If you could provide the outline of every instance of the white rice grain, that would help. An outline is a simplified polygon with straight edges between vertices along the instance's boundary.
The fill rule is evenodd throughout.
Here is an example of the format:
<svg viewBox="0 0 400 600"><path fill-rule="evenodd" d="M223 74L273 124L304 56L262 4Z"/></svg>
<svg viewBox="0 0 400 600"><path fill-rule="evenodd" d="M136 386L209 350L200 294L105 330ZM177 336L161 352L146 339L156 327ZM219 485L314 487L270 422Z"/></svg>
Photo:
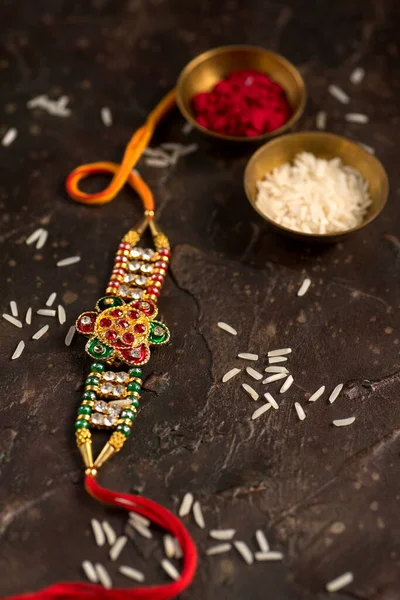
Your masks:
<svg viewBox="0 0 400 600"><path fill-rule="evenodd" d="M177 559L181 559L183 556L183 552L178 539L176 538L174 538L175 548L175 558Z"/></svg>
<svg viewBox="0 0 400 600"><path fill-rule="evenodd" d="M311 280L308 278L306 278L302 283L297 293L297 296L300 297L304 296L308 290L311 284Z"/></svg>
<svg viewBox="0 0 400 600"><path fill-rule="evenodd" d="M263 382L261 383L266 384L271 383L287 377L287 373L278 373L273 375L272 375L263 380Z"/></svg>
<svg viewBox="0 0 400 600"><path fill-rule="evenodd" d="M167 559L164 559L161 561L161 565L163 569L171 579L176 580L180 579L180 575L178 571L174 565Z"/></svg>
<svg viewBox="0 0 400 600"><path fill-rule="evenodd" d="M107 521L103 521L102 523L102 527L106 537L107 542L110 546L114 545L117 539L116 533L112 527Z"/></svg>
<svg viewBox="0 0 400 600"><path fill-rule="evenodd" d="M174 558L175 554L175 546L174 539L171 535L167 534L163 536L163 539L164 551L168 559L169 558Z"/></svg>
<svg viewBox="0 0 400 600"><path fill-rule="evenodd" d="M242 557L245 562L249 565L253 564L254 560L253 554L252 553L246 543L242 541L234 541L233 544L236 549Z"/></svg>
<svg viewBox="0 0 400 600"><path fill-rule="evenodd" d="M231 540L234 536L237 530L233 529L222 529L220 530L210 530L209 532L209 536L214 539L217 540L222 541Z"/></svg>
<svg viewBox="0 0 400 600"><path fill-rule="evenodd" d="M7 147L11 145L15 140L17 136L18 133L16 128L9 128L3 137L1 142L3 147Z"/></svg>
<svg viewBox="0 0 400 600"><path fill-rule="evenodd" d="M227 552L231 550L232 546L229 542L224 544L219 544L211 547L206 550L206 555L210 556Z"/></svg>
<svg viewBox="0 0 400 600"><path fill-rule="evenodd" d="M39 340L49 329L49 325L44 325L46 326L41 327L32 337L33 340Z"/></svg>
<svg viewBox="0 0 400 600"><path fill-rule="evenodd" d="M235 368L234 368L230 370L223 376L222 381L224 383L228 381L239 373L240 373L241 369Z"/></svg>
<svg viewBox="0 0 400 600"><path fill-rule="evenodd" d="M36 244L36 249L38 249L38 250L43 248L47 241L48 236L48 232L47 231L43 229L41 232L40 236Z"/></svg>
<svg viewBox="0 0 400 600"><path fill-rule="evenodd" d="M334 426L339 427L347 426L352 424L355 420L355 418L354 416L346 418L335 420L332 422Z"/></svg>
<svg viewBox="0 0 400 600"><path fill-rule="evenodd" d="M360 146L366 150L368 152L373 155L375 154L375 149L372 147L366 144L361 142L357 142L359 146Z"/></svg>
<svg viewBox="0 0 400 600"><path fill-rule="evenodd" d="M329 397L329 403L331 404L336 400L340 393L344 385L342 382L335 387Z"/></svg>
<svg viewBox="0 0 400 600"><path fill-rule="evenodd" d="M62 305L58 305L58 307L57 311L59 323L62 325L63 324L66 322L66 312L63 306Z"/></svg>
<svg viewBox="0 0 400 600"><path fill-rule="evenodd" d="M257 401L259 397L259 394L249 385L245 383L242 383L242 385L243 389L247 392L254 401Z"/></svg>
<svg viewBox="0 0 400 600"><path fill-rule="evenodd" d="M283 384L279 391L280 391L281 394L284 393L290 388L294 381L293 376L289 375L286 380Z"/></svg>
<svg viewBox="0 0 400 600"><path fill-rule="evenodd" d="M187 122L183 125L182 129L182 133L185 135L187 135L193 130L193 126L191 123Z"/></svg>
<svg viewBox="0 0 400 600"><path fill-rule="evenodd" d="M130 521L134 521L139 524L145 527L149 527L151 524L151 520L138 513L133 511L132 511L128 513L129 515L129 519Z"/></svg>
<svg viewBox="0 0 400 600"><path fill-rule="evenodd" d="M102 123L107 127L113 126L112 125L113 121L112 119L112 115L111 111L109 107L102 107L100 113Z"/></svg>
<svg viewBox="0 0 400 600"><path fill-rule="evenodd" d="M42 316L56 317L56 311L53 309L39 309L36 313Z"/></svg>
<svg viewBox="0 0 400 600"><path fill-rule="evenodd" d="M23 351L24 351L25 345L24 341L20 341L17 346L11 358L11 360L14 360L20 357Z"/></svg>
<svg viewBox="0 0 400 600"><path fill-rule="evenodd" d="M365 124L369 122L369 118L367 115L360 113L349 113L345 114L345 120L348 122L352 123Z"/></svg>
<svg viewBox="0 0 400 600"><path fill-rule="evenodd" d="M181 156L186 156L197 151L198 149L198 144L189 144L191 145L184 146L180 149L179 154Z"/></svg>
<svg viewBox="0 0 400 600"><path fill-rule="evenodd" d="M254 369L250 367L246 367L246 371L253 379L258 380L262 379L263 375Z"/></svg>
<svg viewBox="0 0 400 600"><path fill-rule="evenodd" d="M140 571L132 567L124 565L121 565L118 570L121 574L134 581L138 582L142 582L146 579L145 578L144 574Z"/></svg>
<svg viewBox="0 0 400 600"><path fill-rule="evenodd" d="M18 317L18 310L17 303L13 300L11 301L10 302L10 307L12 316L17 317Z"/></svg>
<svg viewBox="0 0 400 600"><path fill-rule="evenodd" d="M57 294L58 293L55 292L51 293L47 300L45 304L47 307L51 307L53 304L56 298Z"/></svg>
<svg viewBox="0 0 400 600"><path fill-rule="evenodd" d="M70 346L71 343L76 331L75 325L72 325L69 329L66 335L65 340L65 344L66 346Z"/></svg>
<svg viewBox="0 0 400 600"><path fill-rule="evenodd" d="M32 313L32 309L33 308L29 307L26 313L25 320L26 324L31 325Z"/></svg>
<svg viewBox="0 0 400 600"><path fill-rule="evenodd" d="M59 261L56 264L57 267L62 267L67 266L80 262L81 258L80 256L73 256L66 258Z"/></svg>
<svg viewBox="0 0 400 600"><path fill-rule="evenodd" d="M148 527L133 519L129 519L128 523L136 532L144 538L148 539L152 539L152 533Z"/></svg>
<svg viewBox="0 0 400 600"><path fill-rule="evenodd" d="M205 523L204 518L201 507L199 501L195 501L193 505L193 513L194 519L196 523L201 529L205 529Z"/></svg>
<svg viewBox="0 0 400 600"><path fill-rule="evenodd" d="M268 401L275 410L279 410L279 406L275 399L274 400L273 396L268 392L264 394L264 398Z"/></svg>
<svg viewBox="0 0 400 600"><path fill-rule="evenodd" d="M255 555L255 559L258 561L273 561L282 560L284 555L280 552L276 551L269 551L267 552L256 552Z"/></svg>
<svg viewBox="0 0 400 600"><path fill-rule="evenodd" d="M194 498L193 499L193 494L189 492L187 492L184 496L178 512L179 517L183 517L188 515L191 511Z"/></svg>
<svg viewBox="0 0 400 600"><path fill-rule="evenodd" d="M324 130L326 129L327 119L327 113L324 111L319 111L316 116L316 128L319 130Z"/></svg>
<svg viewBox="0 0 400 600"><path fill-rule="evenodd" d="M148 166L158 168L164 168L169 166L170 164L169 160L165 160L156 158L148 158L146 159L145 160L145 164Z"/></svg>
<svg viewBox="0 0 400 600"><path fill-rule="evenodd" d="M98 579L96 571L93 565L90 561L86 560L82 562L82 568L88 580L92 583L98 583Z"/></svg>
<svg viewBox="0 0 400 600"><path fill-rule="evenodd" d="M95 564L95 568L100 584L104 586L103 587L107 589L111 589L112 587L112 581L108 572L102 564L98 563Z"/></svg>
<svg viewBox="0 0 400 600"><path fill-rule="evenodd" d="M224 322L218 322L217 324L219 328L220 328L229 333L233 335L237 335L237 331L232 327L226 323Z"/></svg>
<svg viewBox="0 0 400 600"><path fill-rule="evenodd" d="M268 402L260 407L254 411L251 418L252 420L256 420L258 418L263 414L268 411L271 407L271 404Z"/></svg>
<svg viewBox="0 0 400 600"><path fill-rule="evenodd" d="M295 407L298 417L301 421L305 419L306 417L306 415L303 409L303 408L299 402L295 402Z"/></svg>
<svg viewBox="0 0 400 600"><path fill-rule="evenodd" d="M273 364L284 362L288 360L287 357L283 356L272 356L274 357L269 357L268 360L270 365Z"/></svg>
<svg viewBox="0 0 400 600"><path fill-rule="evenodd" d="M267 553L270 549L270 547L266 537L263 531L261 530L257 530L255 536L261 552Z"/></svg>
<svg viewBox="0 0 400 600"><path fill-rule="evenodd" d="M31 245L32 244L38 240L42 234L44 230L43 228L38 228L27 238L25 242L27 245Z"/></svg>
<svg viewBox="0 0 400 600"><path fill-rule="evenodd" d="M119 557L128 540L127 536L120 536L115 542L111 548L109 552L109 556L111 560L111 561L115 562Z"/></svg>
<svg viewBox="0 0 400 600"><path fill-rule="evenodd" d="M91 524L95 540L97 546L101 547L104 545L106 540L104 532L102 527L99 521L95 518L91 519Z"/></svg>
<svg viewBox="0 0 400 600"><path fill-rule="evenodd" d="M364 78L365 74L365 70L361 67L356 67L351 73L349 78L351 83L354 85L361 83Z"/></svg>
<svg viewBox="0 0 400 600"><path fill-rule="evenodd" d="M268 352L267 356L269 357L278 356L283 356L291 353L293 349L289 348L282 348L284 349L279 349L273 350Z"/></svg>
<svg viewBox="0 0 400 600"><path fill-rule="evenodd" d="M286 373L288 374L289 372L287 368L282 366L269 366L265 368L265 372L270 373Z"/></svg>
<svg viewBox="0 0 400 600"><path fill-rule="evenodd" d="M326 584L326 590L329 592L336 592L342 589L346 586L352 583L354 579L353 572L346 572L341 575L333 580L332 580Z"/></svg>
<svg viewBox="0 0 400 600"><path fill-rule="evenodd" d="M338 86L333 84L330 84L328 88L329 93L336 99L340 102L344 104L348 104L350 100L349 96Z"/></svg>
<svg viewBox="0 0 400 600"><path fill-rule="evenodd" d="M23 326L21 321L12 316L5 313L3 313L2 317L7 321L15 326L19 328L22 328Z"/></svg>
<svg viewBox="0 0 400 600"><path fill-rule="evenodd" d="M322 386L316 390L309 398L308 401L310 402L314 402L319 398L321 397L325 390L325 386Z"/></svg>
<svg viewBox="0 0 400 600"><path fill-rule="evenodd" d="M247 360L256 361L258 360L258 356L257 354L247 353L240 353L239 355L238 353L238 358L244 359Z"/></svg>

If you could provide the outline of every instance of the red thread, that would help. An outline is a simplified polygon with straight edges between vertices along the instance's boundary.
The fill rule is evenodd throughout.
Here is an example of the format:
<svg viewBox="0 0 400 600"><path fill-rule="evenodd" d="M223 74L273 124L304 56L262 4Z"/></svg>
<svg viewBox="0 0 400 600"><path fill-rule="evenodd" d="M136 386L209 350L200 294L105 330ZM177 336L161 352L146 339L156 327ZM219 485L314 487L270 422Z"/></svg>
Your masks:
<svg viewBox="0 0 400 600"><path fill-rule="evenodd" d="M196 94L192 99L192 104L197 122L204 127L219 134L241 137L254 137L279 129L289 120L293 112L283 88L263 73L251 70L244 70L231 73L227 78L222 80L209 92Z"/></svg>
<svg viewBox="0 0 400 600"><path fill-rule="evenodd" d="M133 511L149 519L154 523L167 531L178 539L183 554L181 575L179 580L163 585L140 587L134 589L116 588L109 590L97 585L77 582L58 583L36 592L27 593L7 598L7 600L167 600L176 596L181 593L192 583L197 567L197 551L194 543L183 523L168 510L155 502L143 497L120 493L101 487L93 476L88 475L85 479L85 487L89 494L99 501L116 506L128 511Z"/></svg>

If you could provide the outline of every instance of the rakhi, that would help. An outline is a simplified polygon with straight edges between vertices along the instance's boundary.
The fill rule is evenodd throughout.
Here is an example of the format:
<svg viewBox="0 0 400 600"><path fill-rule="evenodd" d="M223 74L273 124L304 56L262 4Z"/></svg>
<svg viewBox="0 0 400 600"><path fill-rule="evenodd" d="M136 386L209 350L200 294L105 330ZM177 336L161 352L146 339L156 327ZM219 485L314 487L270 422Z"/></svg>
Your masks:
<svg viewBox="0 0 400 600"><path fill-rule="evenodd" d="M92 361L75 423L76 442L85 466L85 488L91 496L100 501L142 515L177 538L182 550L182 569L180 578L168 584L127 589L106 589L97 585L82 583L58 583L40 591L16 596L9 599L58 600L95 598L99 600L124 600L135 599L162 600L175 597L191 584L197 567L197 552L193 540L180 520L164 507L144 497L115 492L100 486L96 479L98 471L108 460L121 450L131 431L138 410L142 380L142 367L150 360L150 348L168 343L170 336L167 326L156 319L158 297L167 271L170 255L170 244L155 220L153 193L140 176L132 170L146 147L158 122L175 104L175 92L173 89L150 114L146 122L132 137L126 148L121 164L100 162L84 165L74 170L67 179L66 188L72 199L85 204L103 204L111 201L127 181L141 197L144 208L143 219L123 237L116 254L113 269L104 296L97 301L95 308L80 315L76 322L76 330L88 338L85 349ZM100 193L88 194L79 190L78 183L85 177L97 173L113 174L110 185ZM110 437L96 458L93 458L92 433L96 429L110 430ZM148 227L152 235L154 248L142 248L137 245Z"/></svg>

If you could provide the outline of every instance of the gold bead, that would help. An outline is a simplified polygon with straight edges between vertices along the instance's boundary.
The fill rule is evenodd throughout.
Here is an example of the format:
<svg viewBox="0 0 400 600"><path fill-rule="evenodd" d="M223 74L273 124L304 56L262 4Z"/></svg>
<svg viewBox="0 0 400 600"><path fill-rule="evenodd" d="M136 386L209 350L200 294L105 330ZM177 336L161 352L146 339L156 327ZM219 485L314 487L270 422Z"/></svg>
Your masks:
<svg viewBox="0 0 400 600"><path fill-rule="evenodd" d="M123 446L126 440L126 435L125 437L122 433L115 431L114 431L110 437L109 441L109 445L113 447L116 452L119 452Z"/></svg>
<svg viewBox="0 0 400 600"><path fill-rule="evenodd" d="M130 380L130 382L136 382L140 385L142 385L142 383L143 383L141 378L135 377L131 377Z"/></svg>
<svg viewBox="0 0 400 600"><path fill-rule="evenodd" d="M85 472L86 475L97 476L98 471L97 468L93 467L90 467L86 469Z"/></svg>

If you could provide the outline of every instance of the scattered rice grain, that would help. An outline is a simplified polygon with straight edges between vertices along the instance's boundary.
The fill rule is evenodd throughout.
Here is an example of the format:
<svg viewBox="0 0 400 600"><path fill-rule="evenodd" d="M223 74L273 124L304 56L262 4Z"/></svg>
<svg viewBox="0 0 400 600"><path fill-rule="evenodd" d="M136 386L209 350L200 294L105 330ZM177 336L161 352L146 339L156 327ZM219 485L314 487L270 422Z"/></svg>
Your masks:
<svg viewBox="0 0 400 600"><path fill-rule="evenodd" d="M336 400L340 393L344 385L345 384L341 383L337 385L332 392L329 397L329 403L331 403L331 404Z"/></svg>
<svg viewBox="0 0 400 600"><path fill-rule="evenodd" d="M100 523L97 519L91 519L91 524L95 540L97 546L101 547L105 544L106 538L105 540L105 535L102 527Z"/></svg>
<svg viewBox="0 0 400 600"><path fill-rule="evenodd" d="M217 324L219 328L220 328L233 335L237 335L237 331L232 327L226 323L224 322L218 322Z"/></svg>
<svg viewBox="0 0 400 600"><path fill-rule="evenodd" d="M334 426L339 427L347 426L352 424L355 420L355 418L354 416L346 418L335 420L332 422Z"/></svg>
<svg viewBox="0 0 400 600"><path fill-rule="evenodd" d="M330 84L328 88L329 93L336 99L340 102L344 104L348 104L350 100L349 96L338 86L333 84Z"/></svg>
<svg viewBox="0 0 400 600"><path fill-rule="evenodd" d="M66 335L65 340L65 344L66 346L70 346L71 343L76 331L75 325L72 325L69 329Z"/></svg>
<svg viewBox="0 0 400 600"><path fill-rule="evenodd" d="M229 542L224 544L219 544L211 547L206 550L206 555L210 556L227 552L231 550L232 546Z"/></svg>
<svg viewBox="0 0 400 600"><path fill-rule="evenodd" d="M220 530L210 530L209 532L209 536L214 539L217 540L222 541L231 540L234 536L237 530L233 529L222 529Z"/></svg>
<svg viewBox="0 0 400 600"><path fill-rule="evenodd" d="M255 555L255 559L258 561L273 561L282 560L284 555L280 552L276 551L269 551L267 552L256 552Z"/></svg>
<svg viewBox="0 0 400 600"><path fill-rule="evenodd" d="M241 370L242 369L234 368L230 370L223 376L222 381L224 383L226 382L238 374Z"/></svg>
<svg viewBox="0 0 400 600"><path fill-rule="evenodd" d="M187 135L193 130L193 126L191 123L187 122L183 125L182 129L182 133L185 135Z"/></svg>
<svg viewBox="0 0 400 600"><path fill-rule="evenodd" d="M26 313L25 320L26 324L31 325L32 313L32 309L33 308L29 307Z"/></svg>
<svg viewBox="0 0 400 600"><path fill-rule="evenodd" d="M270 409L272 405L268 402L257 409L253 412L251 419L254 420L255 420Z"/></svg>
<svg viewBox="0 0 400 600"><path fill-rule="evenodd" d="M270 548L269 544L265 535L263 531L261 530L257 530L255 536L261 552L265 552L265 553L269 552Z"/></svg>
<svg viewBox="0 0 400 600"><path fill-rule="evenodd" d="M132 519L128 521L130 526L134 528L137 533L143 537L147 539L151 539L152 537L152 533L148 527L144 525L139 522Z"/></svg>
<svg viewBox="0 0 400 600"><path fill-rule="evenodd" d="M284 362L288 360L287 357L283 356L272 356L274 357L269 357L268 360L270 365L273 364Z"/></svg>
<svg viewBox="0 0 400 600"><path fill-rule="evenodd" d="M5 320L17 327L20 328L24 327L23 326L21 321L12 316L5 313L2 316Z"/></svg>
<svg viewBox="0 0 400 600"><path fill-rule="evenodd" d="M47 300L45 304L47 307L51 307L53 304L55 299L56 299L57 294L58 293L54 292L52 293L51 293Z"/></svg>
<svg viewBox="0 0 400 600"><path fill-rule="evenodd" d="M349 113L345 114L345 120L348 122L352 123L365 124L369 122L369 118L367 115L360 113Z"/></svg>
<svg viewBox="0 0 400 600"><path fill-rule="evenodd" d="M11 301L10 302L10 307L12 315L12 316L17 317L18 317L18 310L17 303L13 300Z"/></svg>
<svg viewBox="0 0 400 600"><path fill-rule="evenodd" d="M361 142L357 142L359 146L360 146L366 150L368 152L373 155L375 154L375 149L372 147L366 144Z"/></svg>
<svg viewBox="0 0 400 600"><path fill-rule="evenodd" d="M44 230L43 228L38 228L26 239L25 243L28 245L30 245L39 239L41 235Z"/></svg>
<svg viewBox="0 0 400 600"><path fill-rule="evenodd" d="M47 242L48 234L47 230L42 230L42 231L38 240L36 244L36 249L42 249L46 243Z"/></svg>
<svg viewBox="0 0 400 600"><path fill-rule="evenodd" d="M129 520L134 521L139 524L143 526L148 527L151 525L151 520L133 511L132 511L128 513L129 515Z"/></svg>
<svg viewBox="0 0 400 600"><path fill-rule="evenodd" d="M304 296L308 290L311 284L311 280L308 278L306 278L302 283L297 293L297 296L300 297Z"/></svg>
<svg viewBox="0 0 400 600"><path fill-rule="evenodd" d="M111 110L107 107L102 107L100 113L101 119L103 124L107 127L113 126L112 125L112 115Z"/></svg>
<svg viewBox="0 0 400 600"><path fill-rule="evenodd" d="M17 346L11 358L11 360L14 360L20 357L23 351L24 351L25 345L24 341L20 341Z"/></svg>
<svg viewBox="0 0 400 600"><path fill-rule="evenodd" d="M193 513L194 519L196 523L201 529L205 529L205 523L204 518L201 507L199 501L195 501L193 505Z"/></svg>
<svg viewBox="0 0 400 600"><path fill-rule="evenodd" d="M127 536L120 536L115 542L111 548L109 552L109 556L111 560L112 561L116 561L120 555L128 540Z"/></svg>
<svg viewBox="0 0 400 600"><path fill-rule="evenodd" d="M256 361L258 360L258 356L257 354L247 353L240 353L239 355L238 353L238 358L244 359L247 360Z"/></svg>
<svg viewBox="0 0 400 600"><path fill-rule="evenodd" d="M279 349L273 350L268 352L267 356L269 357L278 356L283 356L291 353L293 349L289 348L282 348L284 349Z"/></svg>
<svg viewBox="0 0 400 600"><path fill-rule="evenodd" d="M263 375L254 369L250 367L246 367L246 371L250 376L256 380L258 380L262 379Z"/></svg>
<svg viewBox="0 0 400 600"><path fill-rule="evenodd" d="M179 517L183 517L188 515L191 510L194 498L193 499L193 494L189 492L187 492L184 496L180 507L178 513Z"/></svg>
<svg viewBox="0 0 400 600"><path fill-rule="evenodd" d="M93 565L90 561L86 560L82 562L82 568L88 580L92 583L98 583L98 579L96 571Z"/></svg>
<svg viewBox="0 0 400 600"><path fill-rule="evenodd" d="M18 133L16 128L10 128L5 134L2 139L2 143L1 141L3 147L7 147L11 145L15 140L17 136L17 132Z"/></svg>
<svg viewBox="0 0 400 600"><path fill-rule="evenodd" d="M184 146L180 149L179 154L181 156L186 156L198 150L198 144L189 144L191 145Z"/></svg>
<svg viewBox="0 0 400 600"><path fill-rule="evenodd" d="M249 394L254 401L257 401L259 397L259 394L249 385L245 383L242 383L242 386L245 391Z"/></svg>
<svg viewBox="0 0 400 600"><path fill-rule="evenodd" d="M351 83L354 85L361 83L364 78L365 74L365 70L361 67L356 67L351 73L349 78Z"/></svg>
<svg viewBox="0 0 400 600"><path fill-rule="evenodd" d="M264 398L268 401L275 410L279 410L279 406L275 399L274 400L273 396L268 392L264 394Z"/></svg>
<svg viewBox="0 0 400 600"><path fill-rule="evenodd" d="M124 565L121 565L118 570L123 575L134 581L138 582L142 582L146 579L145 578L144 574L140 571L132 567Z"/></svg>
<svg viewBox="0 0 400 600"><path fill-rule="evenodd" d="M324 111L319 111L316 116L316 128L319 130L324 130L326 129L327 119L327 113Z"/></svg>
<svg viewBox="0 0 400 600"><path fill-rule="evenodd" d="M279 391L280 391L281 394L286 392L291 386L292 385L294 380L292 375L289 375L286 380L283 384Z"/></svg>
<svg viewBox="0 0 400 600"><path fill-rule="evenodd" d="M333 580L332 580L326 584L326 590L329 592L336 592L342 589L346 586L352 583L354 579L353 572L346 572L341 575Z"/></svg>
<svg viewBox="0 0 400 600"><path fill-rule="evenodd" d="M161 561L161 565L163 569L171 579L176 580L180 579L180 575L178 571L174 565L167 559L164 559Z"/></svg>
<svg viewBox="0 0 400 600"><path fill-rule="evenodd" d="M95 564L95 568L100 584L104 586L103 587L107 589L111 589L112 587L112 581L108 572L102 564L98 563Z"/></svg>
<svg viewBox="0 0 400 600"><path fill-rule="evenodd" d="M314 402L319 398L321 397L325 390L325 386L322 386L316 390L310 397L308 400L310 402Z"/></svg>
<svg viewBox="0 0 400 600"><path fill-rule="evenodd" d="M66 322L66 312L63 306L62 305L58 305L58 307L57 311L59 323L62 325L63 324Z"/></svg>
<svg viewBox="0 0 400 600"><path fill-rule="evenodd" d="M73 256L66 258L59 261L56 264L57 267L62 267L67 266L80 262L81 258L80 256Z"/></svg>
<svg viewBox="0 0 400 600"><path fill-rule="evenodd" d="M298 417L301 421L305 419L306 417L306 415L303 408L300 404L299 402L295 402L295 407Z"/></svg>
<svg viewBox="0 0 400 600"><path fill-rule="evenodd" d="M163 536L163 539L164 551L168 559L169 558L174 558L175 554L175 546L174 539L171 535L167 534Z"/></svg>
<svg viewBox="0 0 400 600"><path fill-rule="evenodd" d="M178 539L176 538L174 538L175 548L175 558L177 559L181 559L183 556L183 552Z"/></svg>
<svg viewBox="0 0 400 600"><path fill-rule="evenodd" d="M117 539L116 533L112 527L107 521L103 521L102 523L102 527L106 537L107 541L107 542L110 546L114 545Z"/></svg>
<svg viewBox="0 0 400 600"><path fill-rule="evenodd" d="M269 366L265 368L265 372L270 373L286 373L288 374L289 372L287 368L282 366Z"/></svg>
<svg viewBox="0 0 400 600"><path fill-rule="evenodd" d="M253 564L254 560L253 554L252 553L246 543L242 541L234 541L233 544L236 549L242 557L245 562L249 565Z"/></svg>
<svg viewBox="0 0 400 600"><path fill-rule="evenodd" d="M148 166L159 168L164 168L169 166L169 161L161 159L155 158L149 158L145 159L145 164Z"/></svg>
<svg viewBox="0 0 400 600"><path fill-rule="evenodd" d="M52 317L56 316L56 311L53 309L39 309L36 313L42 316L47 316Z"/></svg>
<svg viewBox="0 0 400 600"><path fill-rule="evenodd" d="M287 373L283 373L285 372L281 373L278 373L270 376L265 379L264 379L262 383L265 384L271 383L287 377Z"/></svg>
<svg viewBox="0 0 400 600"><path fill-rule="evenodd" d="M33 340L39 340L49 329L49 325L44 325L46 326L41 327L32 337Z"/></svg>

